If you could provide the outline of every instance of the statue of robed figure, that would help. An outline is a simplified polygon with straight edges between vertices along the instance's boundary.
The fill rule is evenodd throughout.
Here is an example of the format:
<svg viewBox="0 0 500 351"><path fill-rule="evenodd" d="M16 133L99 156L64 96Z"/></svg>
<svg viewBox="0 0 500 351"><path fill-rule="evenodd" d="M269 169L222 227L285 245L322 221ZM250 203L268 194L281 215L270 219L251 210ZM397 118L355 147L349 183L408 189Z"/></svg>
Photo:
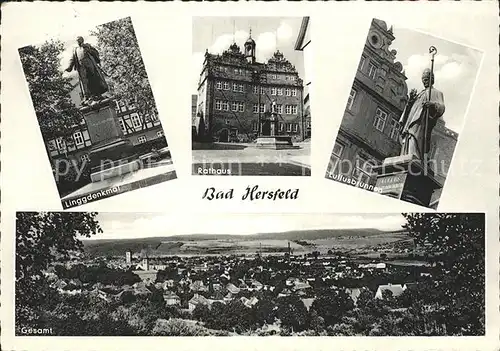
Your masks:
<svg viewBox="0 0 500 351"><path fill-rule="evenodd" d="M410 93L409 100L401 116L400 123L400 131L402 148L400 156L411 155L420 160L425 160L424 155L430 151L430 143L432 131L436 124L438 119L445 113L444 94L433 86L434 82L433 65L436 49L432 46L429 51L432 55L431 69L425 69L422 74L422 81L424 89L418 93L414 88Z"/></svg>
<svg viewBox="0 0 500 351"><path fill-rule="evenodd" d="M74 48L73 53L66 71L70 73L73 69L78 72L81 90L84 96L84 101L81 103L84 104L90 100L100 100L103 94L109 90L108 85L105 79L106 74L100 65L100 60L98 51L88 43L84 43L83 39L80 35L77 39L78 46Z"/></svg>

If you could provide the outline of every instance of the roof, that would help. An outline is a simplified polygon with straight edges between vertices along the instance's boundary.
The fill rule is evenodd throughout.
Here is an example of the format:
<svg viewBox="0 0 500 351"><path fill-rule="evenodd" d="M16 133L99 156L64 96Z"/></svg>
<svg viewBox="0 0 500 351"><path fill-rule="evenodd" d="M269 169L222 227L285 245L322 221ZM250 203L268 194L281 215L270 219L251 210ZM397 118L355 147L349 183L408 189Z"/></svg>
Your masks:
<svg viewBox="0 0 500 351"><path fill-rule="evenodd" d="M234 294L238 294L240 291L240 289L233 284L232 283L228 283L226 286L226 288L230 293Z"/></svg>
<svg viewBox="0 0 500 351"><path fill-rule="evenodd" d="M199 295L195 295L190 301L189 299L189 303L195 305L201 304L204 305L208 305L210 304L209 300L204 297L205 296Z"/></svg>
<svg viewBox="0 0 500 351"><path fill-rule="evenodd" d="M401 295L404 292L405 288L400 284L390 284L386 285L380 285L377 290L377 294L376 294L377 296L380 290L380 298L382 293L382 292L387 290L391 291L394 297Z"/></svg>

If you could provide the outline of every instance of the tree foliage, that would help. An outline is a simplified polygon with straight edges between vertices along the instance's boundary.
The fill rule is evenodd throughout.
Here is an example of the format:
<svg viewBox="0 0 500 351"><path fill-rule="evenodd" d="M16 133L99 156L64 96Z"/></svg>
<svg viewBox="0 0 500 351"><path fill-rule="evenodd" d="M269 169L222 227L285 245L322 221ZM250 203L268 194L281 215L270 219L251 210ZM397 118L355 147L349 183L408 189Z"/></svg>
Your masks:
<svg viewBox="0 0 500 351"><path fill-rule="evenodd" d="M308 320L308 313L306 308L303 302L296 296L292 296L283 297L279 299L278 302L277 316L280 320L282 325L291 328L295 331L301 331L307 328Z"/></svg>
<svg viewBox="0 0 500 351"><path fill-rule="evenodd" d="M43 138L46 143L52 139L60 137L66 138L72 133L75 126L81 123L83 117L78 110L71 99L70 94L74 87L71 78L63 77L62 70L60 67L60 56L64 49L63 42L51 40L46 42L40 46L27 46L19 49L20 58L37 118Z"/></svg>
<svg viewBox="0 0 500 351"><path fill-rule="evenodd" d="M54 295L45 279L43 272L48 268L50 264L59 259L69 258L71 252L83 250L83 245L77 236L88 237L102 231L96 218L97 213L75 212L18 212L16 220L16 320L21 324L37 319L38 313L45 305L47 298Z"/></svg>
<svg viewBox="0 0 500 351"><path fill-rule="evenodd" d="M101 60L102 67L109 76L113 94L119 99L127 101L134 104L137 108L140 116L152 116L157 114L154 98L133 26L130 17L127 17L98 26L94 33L98 40L97 45Z"/></svg>
<svg viewBox="0 0 500 351"><path fill-rule="evenodd" d="M442 314L447 316L450 322L448 332L460 335L475 335L484 334L485 293L485 221L484 214L476 213L440 213L436 214L422 213L404 214L407 221L405 227L409 233L428 255L429 259L434 266L434 275L436 295L440 297L439 305L443 306Z"/></svg>
<svg viewBox="0 0 500 351"><path fill-rule="evenodd" d="M351 310L354 308L354 304L351 298L345 291L341 290L342 291L331 292L327 295L320 296L312 303L311 309L315 311L319 316L323 318L324 322L328 325L333 325L339 323L346 312Z"/></svg>

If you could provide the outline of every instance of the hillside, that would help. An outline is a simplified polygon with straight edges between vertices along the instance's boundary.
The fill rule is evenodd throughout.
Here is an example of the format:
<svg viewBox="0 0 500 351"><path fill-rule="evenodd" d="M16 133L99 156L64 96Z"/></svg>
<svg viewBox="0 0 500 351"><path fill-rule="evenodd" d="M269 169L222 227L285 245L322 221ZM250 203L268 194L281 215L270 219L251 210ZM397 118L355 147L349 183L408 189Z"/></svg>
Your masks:
<svg viewBox="0 0 500 351"><path fill-rule="evenodd" d="M329 230L307 230L276 233L265 233L249 235L225 235L207 234L177 235L165 237L142 238L111 240L83 240L85 251L92 256L123 256L127 250L138 253L145 249L154 254L167 254L172 255L184 253L196 254L211 253L215 254L230 253L240 253L252 250L262 243L264 249L273 246L273 250L279 250L279 247L286 247L288 241L303 240L309 241L342 238L364 238L365 242L371 236L390 235L398 232L386 232L375 229L333 229ZM267 244L272 241L272 245Z"/></svg>

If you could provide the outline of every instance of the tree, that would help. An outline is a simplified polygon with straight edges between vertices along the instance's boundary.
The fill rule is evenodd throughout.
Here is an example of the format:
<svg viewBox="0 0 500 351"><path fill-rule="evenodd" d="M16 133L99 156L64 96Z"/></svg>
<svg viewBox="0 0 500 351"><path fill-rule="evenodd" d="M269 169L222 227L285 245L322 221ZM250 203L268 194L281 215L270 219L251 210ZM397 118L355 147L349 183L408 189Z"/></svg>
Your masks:
<svg viewBox="0 0 500 351"><path fill-rule="evenodd" d="M484 334L485 299L485 221L484 214L476 213L440 213L436 214L424 213L416 213L412 214L403 214L407 221L404 227L415 241L425 252L429 260L433 265L436 273L434 275L436 296L441 296L439 303L444 309L441 314L448 316L449 325L448 332L460 335L479 335Z"/></svg>
<svg viewBox="0 0 500 351"><path fill-rule="evenodd" d="M77 238L78 236L87 237L102 231L96 218L97 213L75 212L53 212L49 213L39 212L18 212L16 218L16 307L16 321L18 326L27 325L38 319L39 315L54 294L49 287L43 273L55 260L68 258L71 252L83 250L83 243Z"/></svg>
<svg viewBox="0 0 500 351"><path fill-rule="evenodd" d="M255 312L256 320L260 325L267 324L271 324L275 321L276 315L276 305L271 299L267 298L261 298L254 307Z"/></svg>
<svg viewBox="0 0 500 351"><path fill-rule="evenodd" d="M83 117L71 100L70 93L74 88L74 84L71 78L67 77L63 77L60 65L60 56L64 49L63 42L51 40L46 42L39 47L33 46L27 46L19 49L20 58L29 89L34 108L45 144L48 145L48 141L60 137L62 137L68 140L68 136L73 132L74 127L81 123Z"/></svg>
<svg viewBox="0 0 500 351"><path fill-rule="evenodd" d="M337 292L332 292L326 295L321 296L314 300L314 301L310 309L316 311L317 314L323 318L326 325L333 325L339 323L346 312L351 310L354 308L354 304L351 298L345 291L342 290Z"/></svg>
<svg viewBox="0 0 500 351"><path fill-rule="evenodd" d="M97 45L100 55L102 67L110 75L110 87L112 87L113 93L118 99L127 101L134 104L143 120L143 128L145 125L145 120L146 116L150 116L157 115L157 111L152 90L150 86L146 70L132 23L130 17L127 17L98 26L94 33L98 40Z"/></svg>
<svg viewBox="0 0 500 351"><path fill-rule="evenodd" d="M209 319L211 315L210 310L208 307L208 306L202 304L198 304L193 311L193 313L192 315L194 319L205 322Z"/></svg>
<svg viewBox="0 0 500 351"><path fill-rule="evenodd" d="M307 328L308 317L308 313L306 308L303 302L297 297L292 295L278 299L278 303L277 316L280 320L283 326L293 328L294 331L301 331Z"/></svg>
<svg viewBox="0 0 500 351"><path fill-rule="evenodd" d="M357 306L362 309L364 308L374 299L375 295L371 290L367 289L362 289L357 299Z"/></svg>

